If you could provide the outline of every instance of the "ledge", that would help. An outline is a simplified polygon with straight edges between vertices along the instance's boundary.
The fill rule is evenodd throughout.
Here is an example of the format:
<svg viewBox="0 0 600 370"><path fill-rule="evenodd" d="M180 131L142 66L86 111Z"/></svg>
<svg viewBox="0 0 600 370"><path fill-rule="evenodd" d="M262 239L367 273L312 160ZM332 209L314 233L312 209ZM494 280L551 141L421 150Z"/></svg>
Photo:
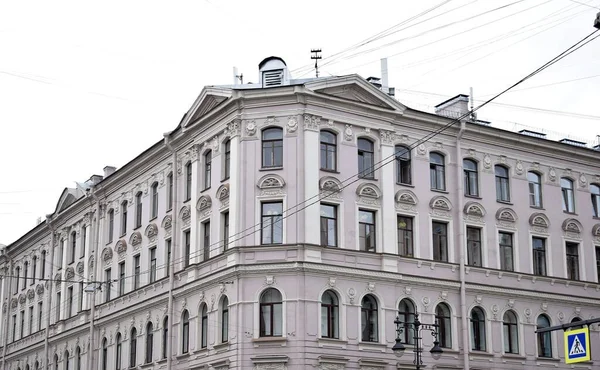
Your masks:
<svg viewBox="0 0 600 370"><path fill-rule="evenodd" d="M430 188L430 191L438 193L447 194L449 194L449 192L445 190L438 189L434 189Z"/></svg>
<svg viewBox="0 0 600 370"><path fill-rule="evenodd" d="M143 369L146 368L152 368L154 366L154 362L147 362L149 363L145 363L139 366L139 367Z"/></svg>
<svg viewBox="0 0 600 370"><path fill-rule="evenodd" d="M182 359L188 358L190 356L190 352L182 354L179 355L176 355L175 358L179 360Z"/></svg>
<svg viewBox="0 0 600 370"><path fill-rule="evenodd" d="M474 357L480 356L481 357L494 357L494 355L495 354L484 351L475 351L471 350L470 352L469 350L469 356L473 358Z"/></svg>
<svg viewBox="0 0 600 370"><path fill-rule="evenodd" d="M340 174L340 172L336 170L335 170L320 168L320 171L326 172L327 173Z"/></svg>
<svg viewBox="0 0 600 370"><path fill-rule="evenodd" d="M536 361L541 361L556 362L560 362L560 359L558 358L553 358L555 357L550 358L546 357L536 357Z"/></svg>
<svg viewBox="0 0 600 370"><path fill-rule="evenodd" d="M404 183L402 183L396 182L396 185L405 187L414 188L415 188L415 185Z"/></svg>
<svg viewBox="0 0 600 370"><path fill-rule="evenodd" d="M226 351L229 350L230 343L228 342L224 342L220 343L213 345L213 349L217 351L218 352Z"/></svg>
<svg viewBox="0 0 600 370"><path fill-rule="evenodd" d="M328 347L341 348L345 349L349 341L345 340L329 338L318 338L317 340L319 347Z"/></svg>
<svg viewBox="0 0 600 370"><path fill-rule="evenodd" d="M358 345L360 351L367 351L382 352L386 352L389 345L376 342L364 342L360 341Z"/></svg>
<svg viewBox="0 0 600 370"><path fill-rule="evenodd" d="M167 362L167 358L163 358L163 359L158 360L157 359L156 364L160 364L165 363Z"/></svg>
<svg viewBox="0 0 600 370"><path fill-rule="evenodd" d="M283 166L278 166L276 167L263 167L259 168L259 171L265 172L266 171L274 171L283 170Z"/></svg>
<svg viewBox="0 0 600 370"><path fill-rule="evenodd" d="M287 355L258 355L260 356L255 356L250 358L250 359L253 363L254 364L265 364L279 363L284 364L288 362L289 358Z"/></svg>
<svg viewBox="0 0 600 370"><path fill-rule="evenodd" d="M283 347L286 346L287 341L287 337L263 337L261 338L256 338L252 339L252 343L253 342L255 347L258 347L262 345L268 346L269 345L279 346Z"/></svg>
<svg viewBox="0 0 600 370"><path fill-rule="evenodd" d="M505 353L503 355L502 353L502 358L507 359L521 360L525 360L528 358L525 356L523 356L519 354Z"/></svg>

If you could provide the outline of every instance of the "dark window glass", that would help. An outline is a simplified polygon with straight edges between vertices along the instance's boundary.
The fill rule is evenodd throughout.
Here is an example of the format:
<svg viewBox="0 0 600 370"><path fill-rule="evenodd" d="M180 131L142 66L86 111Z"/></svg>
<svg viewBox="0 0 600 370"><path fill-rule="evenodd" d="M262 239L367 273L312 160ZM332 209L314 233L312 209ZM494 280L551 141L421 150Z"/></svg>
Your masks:
<svg viewBox="0 0 600 370"><path fill-rule="evenodd" d="M330 338L339 339L339 305L337 295L333 292L329 290L323 293L321 301L321 334L323 338Z"/></svg>
<svg viewBox="0 0 600 370"><path fill-rule="evenodd" d="M467 240L468 264L472 266L482 266L482 260L481 233L481 229L473 227L467 227Z"/></svg>
<svg viewBox="0 0 600 370"><path fill-rule="evenodd" d="M546 271L546 250L545 246L546 240L542 238L534 237L532 238L533 254L533 272L535 275L546 276L547 272Z"/></svg>
<svg viewBox="0 0 600 370"><path fill-rule="evenodd" d="M108 213L108 241L110 244L113 240L114 230L114 210L110 209Z"/></svg>
<svg viewBox="0 0 600 370"><path fill-rule="evenodd" d="M519 353L518 332L518 322L516 316L513 311L508 311L504 314L503 321L503 329L504 351L506 353L517 354Z"/></svg>
<svg viewBox="0 0 600 370"><path fill-rule="evenodd" d="M472 308L470 320L471 324L471 349L477 351L486 351L486 340L485 315L483 311L478 307Z"/></svg>
<svg viewBox="0 0 600 370"><path fill-rule="evenodd" d="M172 255L171 246L171 239L167 239L165 243L166 243L166 275L164 276L168 276L170 275L171 263L171 253Z"/></svg>
<svg viewBox="0 0 600 370"><path fill-rule="evenodd" d="M167 358L167 354L169 335L169 326L168 317L165 317L164 321L163 321L162 342L162 359L166 359Z"/></svg>
<svg viewBox="0 0 600 370"><path fill-rule="evenodd" d="M140 274L141 270L140 263L140 255L136 255L133 259L134 269L134 290L139 288L140 286Z"/></svg>
<svg viewBox="0 0 600 370"><path fill-rule="evenodd" d="M224 343L228 342L229 318L229 312L228 305L229 307L228 298L224 297L222 301L221 308L222 306L221 323L221 342Z"/></svg>
<svg viewBox="0 0 600 370"><path fill-rule="evenodd" d="M527 177L529 185L529 194L530 206L541 208L542 206L542 199L541 178L539 174L532 172L528 172Z"/></svg>
<svg viewBox="0 0 600 370"><path fill-rule="evenodd" d="M71 235L71 248L69 258L69 263L74 263L75 258L76 254L77 236L76 232L72 232Z"/></svg>
<svg viewBox="0 0 600 370"><path fill-rule="evenodd" d="M358 145L358 167L359 177L366 178L374 178L374 147L373 142L367 139L358 139L357 143Z"/></svg>
<svg viewBox="0 0 600 370"><path fill-rule="evenodd" d="M117 333L116 336L115 360L115 365L116 370L120 370L122 365L122 337L120 333Z"/></svg>
<svg viewBox="0 0 600 370"><path fill-rule="evenodd" d="M500 266L502 270L510 271L514 271L513 252L513 234L505 232L499 232L499 237L500 259Z"/></svg>
<svg viewBox="0 0 600 370"><path fill-rule="evenodd" d="M263 245L274 244L283 244L283 202L265 202L261 204L261 240Z"/></svg>
<svg viewBox="0 0 600 370"><path fill-rule="evenodd" d="M205 348L207 347L208 325L208 314L207 307L205 304L202 306L201 313L201 348Z"/></svg>
<svg viewBox="0 0 600 370"><path fill-rule="evenodd" d="M509 177L509 173L507 168L500 165L496 165L495 168L496 195L498 201L506 202L510 202L510 194Z"/></svg>
<svg viewBox="0 0 600 370"><path fill-rule="evenodd" d="M118 269L119 277L119 284L118 295L120 296L124 294L125 294L125 273L126 275L125 267L125 263L124 261L119 263Z"/></svg>
<svg viewBox="0 0 600 370"><path fill-rule="evenodd" d="M149 279L150 283L152 283L156 281L156 269L157 265L156 254L156 249L155 247L150 249L150 264Z"/></svg>
<svg viewBox="0 0 600 370"><path fill-rule="evenodd" d="M595 184L591 184L593 185L590 185L591 199L593 210L593 216L596 217L600 217L600 186Z"/></svg>
<svg viewBox="0 0 600 370"><path fill-rule="evenodd" d="M551 332L544 332L540 333L537 333L537 337L538 357L551 358L552 356L552 345ZM537 330L546 328L550 327L550 321L546 315L540 315L537 320Z"/></svg>
<svg viewBox="0 0 600 370"><path fill-rule="evenodd" d="M173 173L169 173L167 177L167 185L168 183L167 191L167 210L171 210L172 209L173 201L173 185L174 187L173 180Z"/></svg>
<svg viewBox="0 0 600 370"><path fill-rule="evenodd" d="M211 180L212 158L212 151L208 151L204 156L204 189L207 189L211 187Z"/></svg>
<svg viewBox="0 0 600 370"><path fill-rule="evenodd" d="M402 333L402 340L404 344L414 345L414 338L415 334L414 330L414 326L409 324L414 323L415 317L415 306L411 300L407 299L402 299L399 305L398 312L398 317L401 322L410 325L404 325Z"/></svg>
<svg viewBox="0 0 600 370"><path fill-rule="evenodd" d="M66 310L67 308L66 317L69 318L72 316L73 296L73 286L71 286L67 288L67 299L66 306L67 304Z"/></svg>
<svg viewBox="0 0 600 370"><path fill-rule="evenodd" d="M127 201L126 201L121 204L121 235L125 235L127 232L127 208L128 206Z"/></svg>
<svg viewBox="0 0 600 370"><path fill-rule="evenodd" d="M321 245L326 246L337 247L337 207L333 205L321 204L320 207L320 217Z"/></svg>
<svg viewBox="0 0 600 370"><path fill-rule="evenodd" d="M223 236L224 246L224 250L227 250L229 242L229 212L224 212L223 215Z"/></svg>
<svg viewBox="0 0 600 370"><path fill-rule="evenodd" d="M33 256L32 261L32 275L31 284L29 285L34 285L36 280L37 274L37 257L35 256Z"/></svg>
<svg viewBox="0 0 600 370"><path fill-rule="evenodd" d="M398 249L399 255L407 257L414 257L413 244L413 218L404 216L397 216L398 243Z"/></svg>
<svg viewBox="0 0 600 370"><path fill-rule="evenodd" d="M153 324L149 321L146 328L146 344L145 363L149 363L153 362Z"/></svg>
<svg viewBox="0 0 600 370"><path fill-rule="evenodd" d="M181 341L182 347L182 353L184 354L189 352L189 314L187 310L184 310L183 314L182 315L182 343Z"/></svg>
<svg viewBox="0 0 600 370"><path fill-rule="evenodd" d="M474 196L478 196L479 192L478 191L478 177L477 164L475 161L468 159L463 159L464 183L464 189L465 195Z"/></svg>
<svg viewBox="0 0 600 370"><path fill-rule="evenodd" d="M57 292L56 297L56 308L55 306L56 314L56 322L60 321L61 319L61 307L63 304L61 298L61 292Z"/></svg>
<svg viewBox="0 0 600 370"><path fill-rule="evenodd" d="M451 318L450 311L449 307L444 303L440 303L436 308L435 315L435 321L438 325L438 334L439 345L444 348L452 348Z"/></svg>
<svg viewBox="0 0 600 370"><path fill-rule="evenodd" d="M430 185L431 189L436 190L440 190L445 191L445 160L444 156L438 153L430 153Z"/></svg>
<svg viewBox="0 0 600 370"><path fill-rule="evenodd" d="M137 228L141 227L142 223L142 212L143 208L142 199L142 193L140 192L136 194L136 201L135 199L136 205L136 218L135 227Z"/></svg>
<svg viewBox="0 0 600 370"><path fill-rule="evenodd" d="M185 167L186 180L185 187L185 199L186 201L191 199L192 191L192 163L188 162Z"/></svg>
<svg viewBox="0 0 600 370"><path fill-rule="evenodd" d="M563 211L571 213L575 212L574 196L573 181L569 179L565 178L561 178L561 182L562 202Z"/></svg>
<svg viewBox="0 0 600 370"><path fill-rule="evenodd" d="M283 313L282 310L282 298L281 294L277 289L269 288L262 293L260 300L260 337L282 336Z"/></svg>
<svg viewBox="0 0 600 370"><path fill-rule="evenodd" d="M111 273L111 269L109 268L105 270L105 286L111 286L111 279L112 281ZM111 297L111 289L105 289L105 302L106 302L110 301Z"/></svg>
<svg viewBox="0 0 600 370"><path fill-rule="evenodd" d="M184 249L185 247L184 256L184 268L186 268L190 265L191 253L191 246L190 231L188 230L184 232Z"/></svg>
<svg viewBox="0 0 600 370"><path fill-rule="evenodd" d="M205 221L207 222L202 223L203 249L203 260L205 261L209 259L210 257L210 221Z"/></svg>
<svg viewBox="0 0 600 370"><path fill-rule="evenodd" d="M448 262L448 245L447 224L439 222L432 222L433 240L433 260L439 261Z"/></svg>
<svg viewBox="0 0 600 370"><path fill-rule="evenodd" d="M231 142L232 141L228 140L224 143L224 164L223 179L227 179L230 178L231 155Z"/></svg>
<svg viewBox="0 0 600 370"><path fill-rule="evenodd" d="M366 342L378 342L378 306L375 298L370 295L366 295L362 300L361 307L361 341Z"/></svg>
<svg viewBox="0 0 600 370"><path fill-rule="evenodd" d="M566 245L566 251L567 273L567 278L571 280L579 280L579 252L578 254L579 246L577 243L567 242Z"/></svg>
<svg viewBox="0 0 600 370"><path fill-rule="evenodd" d="M376 252L376 233L375 216L375 212L371 211L359 210L359 245L361 251Z"/></svg>
<svg viewBox="0 0 600 370"><path fill-rule="evenodd" d="M152 219L156 218L158 214L158 203L159 205L158 196L158 183L154 183L151 189L152 193L152 198L151 217Z"/></svg>
<svg viewBox="0 0 600 370"><path fill-rule="evenodd" d="M596 267L597 271L597 282L600 283L600 247L596 245L595 250Z"/></svg>
<svg viewBox="0 0 600 370"><path fill-rule="evenodd" d="M80 257L84 257L85 255L86 246L87 236L87 232L88 228L85 226L82 227L81 236L81 244Z"/></svg>
<svg viewBox="0 0 600 370"><path fill-rule="evenodd" d="M283 166L283 130L280 128L270 128L262 131L262 168L275 167L279 167Z"/></svg>
<svg viewBox="0 0 600 370"><path fill-rule="evenodd" d="M130 365L129 365L131 368L136 367L137 361L137 332L136 328L132 328L131 330L130 339Z"/></svg>
<svg viewBox="0 0 600 370"><path fill-rule="evenodd" d="M411 154L410 149L403 146L395 146L396 166L396 176L398 184L412 184L411 173Z"/></svg>
<svg viewBox="0 0 600 370"><path fill-rule="evenodd" d="M337 144L336 135L328 131L320 131L320 163L321 169L335 171L336 169L337 157L336 159L337 151Z"/></svg>
<svg viewBox="0 0 600 370"><path fill-rule="evenodd" d="M102 368L103 370L107 370L108 368L108 351L107 340L105 337L102 342Z"/></svg>
<svg viewBox="0 0 600 370"><path fill-rule="evenodd" d="M41 254L41 277L42 279L45 278L46 264L46 251L42 251Z"/></svg>

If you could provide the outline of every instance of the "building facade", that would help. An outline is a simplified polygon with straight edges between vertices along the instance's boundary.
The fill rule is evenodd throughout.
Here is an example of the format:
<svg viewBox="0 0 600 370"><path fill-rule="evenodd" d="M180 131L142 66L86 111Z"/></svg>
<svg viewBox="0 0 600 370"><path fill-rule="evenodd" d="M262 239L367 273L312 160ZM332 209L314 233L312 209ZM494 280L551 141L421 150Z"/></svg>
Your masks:
<svg viewBox="0 0 600 370"><path fill-rule="evenodd" d="M600 316L600 154L595 150L497 129L464 116L467 96L459 96L440 105L438 115L412 110L357 75L294 81L282 59L273 57L261 61L258 84L205 87L174 131L118 170L106 166L104 176L93 176L76 189L66 189L46 221L1 250L1 370L124 369L412 369L412 331L399 333L408 350L399 358L391 351L397 336L394 319L411 322L416 311L422 323L438 323L442 358L434 361L428 353L434 337L423 334L424 364L439 369L510 369L571 368L565 365L562 332L536 335L536 329ZM600 330L592 325L592 353L600 353ZM581 368L600 369L599 363L589 362Z"/></svg>

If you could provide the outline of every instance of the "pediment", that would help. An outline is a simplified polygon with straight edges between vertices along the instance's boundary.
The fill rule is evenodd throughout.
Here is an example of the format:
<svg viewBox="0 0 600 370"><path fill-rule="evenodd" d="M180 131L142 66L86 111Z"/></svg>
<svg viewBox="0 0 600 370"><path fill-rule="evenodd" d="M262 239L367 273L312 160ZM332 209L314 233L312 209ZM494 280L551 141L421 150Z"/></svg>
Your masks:
<svg viewBox="0 0 600 370"><path fill-rule="evenodd" d="M78 198L84 194L77 194L79 193L77 189L69 188L65 188L62 193L57 203L55 211L57 214L61 212L77 201Z"/></svg>
<svg viewBox="0 0 600 370"><path fill-rule="evenodd" d="M375 106L395 111L403 112L406 107L374 86L358 75L351 75L347 76L305 83L305 86L314 92L339 98L352 101Z"/></svg>
<svg viewBox="0 0 600 370"><path fill-rule="evenodd" d="M200 94L190 109L186 114L181 124L182 127L186 127L195 122L214 109L220 104L231 96L231 90L222 88L210 87L205 87Z"/></svg>

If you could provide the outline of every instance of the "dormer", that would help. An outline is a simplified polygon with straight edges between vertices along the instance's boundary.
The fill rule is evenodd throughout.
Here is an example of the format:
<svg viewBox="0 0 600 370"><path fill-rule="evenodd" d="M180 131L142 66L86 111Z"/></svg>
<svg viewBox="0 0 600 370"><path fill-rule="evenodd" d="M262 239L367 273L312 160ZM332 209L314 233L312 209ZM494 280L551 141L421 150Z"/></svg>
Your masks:
<svg viewBox="0 0 600 370"><path fill-rule="evenodd" d="M265 59L259 63L259 78L263 88L279 86L289 85L290 81L290 77L288 68L284 60L278 57L272 56Z"/></svg>

